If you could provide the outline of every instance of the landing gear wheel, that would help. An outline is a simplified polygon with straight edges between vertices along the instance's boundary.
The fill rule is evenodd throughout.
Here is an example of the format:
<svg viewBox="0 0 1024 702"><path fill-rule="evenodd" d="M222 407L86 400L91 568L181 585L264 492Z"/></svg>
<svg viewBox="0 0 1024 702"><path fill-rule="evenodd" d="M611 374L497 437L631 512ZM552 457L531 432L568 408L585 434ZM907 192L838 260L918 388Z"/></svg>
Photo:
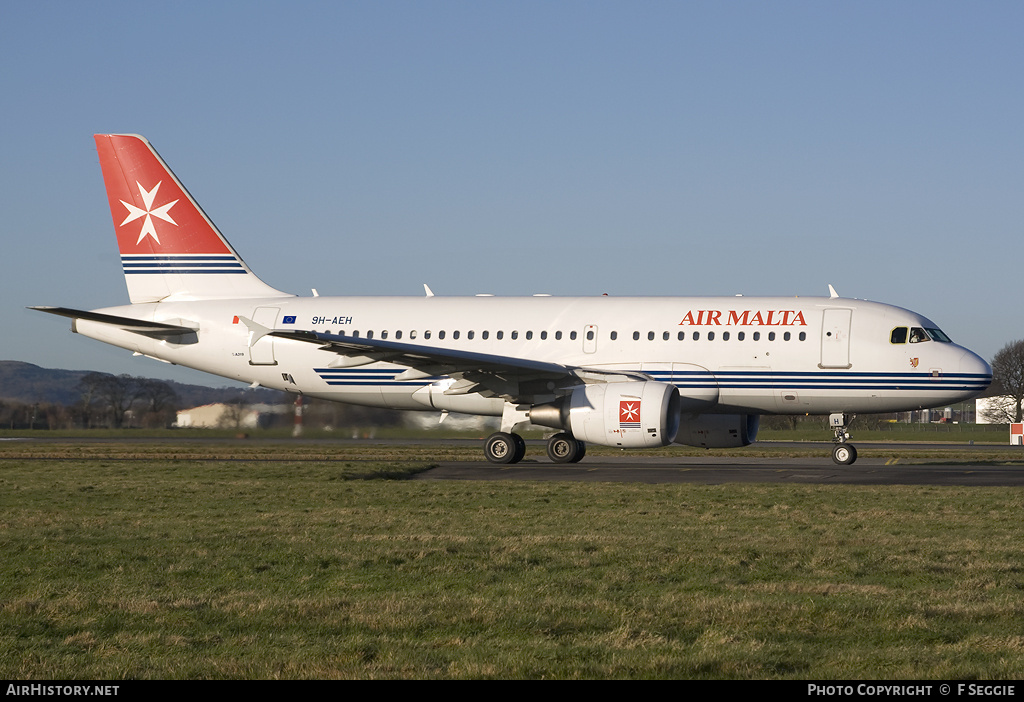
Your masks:
<svg viewBox="0 0 1024 702"><path fill-rule="evenodd" d="M581 461L584 457L586 453L586 443L582 441L577 440L579 450L576 456L572 462L577 463Z"/></svg>
<svg viewBox="0 0 1024 702"><path fill-rule="evenodd" d="M833 448L832 455L833 461L840 465L851 465L857 460L857 449L852 445L844 443L839 443Z"/></svg>
<svg viewBox="0 0 1024 702"><path fill-rule="evenodd" d="M485 443L485 454L488 461L497 464L509 464L518 462L525 454L525 441L517 435L505 432L497 432L488 437Z"/></svg>
<svg viewBox="0 0 1024 702"><path fill-rule="evenodd" d="M515 455L511 463L518 463L525 457L526 451L526 442L520 435L514 433L510 434L513 438L515 443Z"/></svg>
<svg viewBox="0 0 1024 702"><path fill-rule="evenodd" d="M558 433L550 438L548 442L547 449L548 456L553 462L560 463L574 463L580 461L585 453L585 444L566 433Z"/></svg>

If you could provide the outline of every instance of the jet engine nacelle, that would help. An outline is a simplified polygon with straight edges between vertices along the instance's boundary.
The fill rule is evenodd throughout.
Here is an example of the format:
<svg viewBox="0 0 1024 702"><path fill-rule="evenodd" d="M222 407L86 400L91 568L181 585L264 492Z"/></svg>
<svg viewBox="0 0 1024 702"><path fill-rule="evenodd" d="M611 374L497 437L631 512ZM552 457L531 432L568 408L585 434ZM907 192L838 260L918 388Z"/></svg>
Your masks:
<svg viewBox="0 0 1024 702"><path fill-rule="evenodd" d="M746 446L755 441L759 425L760 415L725 415L706 414L690 418L683 418L675 438L675 443L706 448L732 448Z"/></svg>
<svg viewBox="0 0 1024 702"><path fill-rule="evenodd" d="M631 381L585 385L575 388L570 395L554 403L536 406L531 409L530 419L533 423L569 431L576 439L596 444L629 448L644 448L668 445L672 442L679 427L679 393L673 385L651 381Z"/></svg>

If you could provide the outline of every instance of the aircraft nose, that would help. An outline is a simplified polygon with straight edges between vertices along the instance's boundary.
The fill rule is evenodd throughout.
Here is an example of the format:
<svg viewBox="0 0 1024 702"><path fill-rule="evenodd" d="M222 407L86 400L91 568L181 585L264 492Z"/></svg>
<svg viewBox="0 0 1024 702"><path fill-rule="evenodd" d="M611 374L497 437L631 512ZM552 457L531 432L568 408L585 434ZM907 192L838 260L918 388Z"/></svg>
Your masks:
<svg viewBox="0 0 1024 702"><path fill-rule="evenodd" d="M965 349L959 363L960 373L972 376L969 380L976 384L978 392L984 391L990 385L992 380L992 369L988 362L976 354L970 351Z"/></svg>

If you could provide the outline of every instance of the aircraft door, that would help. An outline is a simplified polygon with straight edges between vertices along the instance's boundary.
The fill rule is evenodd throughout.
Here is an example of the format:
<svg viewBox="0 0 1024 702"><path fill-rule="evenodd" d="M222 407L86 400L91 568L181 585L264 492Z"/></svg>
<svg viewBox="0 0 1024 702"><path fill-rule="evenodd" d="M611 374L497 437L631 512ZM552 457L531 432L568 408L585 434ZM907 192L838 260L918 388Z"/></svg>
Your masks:
<svg viewBox="0 0 1024 702"><path fill-rule="evenodd" d="M583 344L583 351L586 353L596 353L597 337L598 329L596 325L586 325L584 329Z"/></svg>
<svg viewBox="0 0 1024 702"><path fill-rule="evenodd" d="M277 365L274 350L274 337L264 336L250 341L250 365ZM271 329L275 329L280 308L272 307L258 307L253 314L253 321L262 326ZM254 332L250 332L251 338Z"/></svg>
<svg viewBox="0 0 1024 702"><path fill-rule="evenodd" d="M850 359L850 334L852 313L852 309L836 308L824 309L821 342L821 361L819 365L822 368L837 368L846 369L852 366Z"/></svg>

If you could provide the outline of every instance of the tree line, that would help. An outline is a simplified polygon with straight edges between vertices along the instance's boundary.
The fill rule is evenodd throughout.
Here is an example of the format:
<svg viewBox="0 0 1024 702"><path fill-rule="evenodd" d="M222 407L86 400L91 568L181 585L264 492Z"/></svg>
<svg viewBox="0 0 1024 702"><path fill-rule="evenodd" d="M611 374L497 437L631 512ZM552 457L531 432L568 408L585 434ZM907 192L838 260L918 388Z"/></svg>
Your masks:
<svg viewBox="0 0 1024 702"><path fill-rule="evenodd" d="M1000 406L992 407L986 414L986 418L993 423L1020 423L1024 417L1024 340L1016 340L1005 345L995 356L991 362L993 373L993 381L988 394L1007 397L1010 401Z"/></svg>
<svg viewBox="0 0 1024 702"><path fill-rule="evenodd" d="M30 402L8 399L0 399L0 427L11 429L52 429L142 427L151 428L168 426L175 421L179 398L174 389L166 382L148 378L90 372L83 376L78 383L78 402L67 404L56 402Z"/></svg>
<svg viewBox="0 0 1024 702"><path fill-rule="evenodd" d="M220 390L206 389L202 399L195 397L183 400L171 384L150 378L90 372L78 379L74 400L65 403L54 401L29 401L6 398L0 399L0 428L15 429L168 428L176 423L178 410L200 404L219 402L227 405L222 424L223 428L237 428L246 409L253 404L292 404L296 396L274 391L224 388ZM400 422L400 413L391 410L361 407L305 398L303 412L307 425L320 427L369 426L389 426ZM262 426L291 426L294 420L291 412L268 416ZM187 395L190 389L194 386L184 386Z"/></svg>

